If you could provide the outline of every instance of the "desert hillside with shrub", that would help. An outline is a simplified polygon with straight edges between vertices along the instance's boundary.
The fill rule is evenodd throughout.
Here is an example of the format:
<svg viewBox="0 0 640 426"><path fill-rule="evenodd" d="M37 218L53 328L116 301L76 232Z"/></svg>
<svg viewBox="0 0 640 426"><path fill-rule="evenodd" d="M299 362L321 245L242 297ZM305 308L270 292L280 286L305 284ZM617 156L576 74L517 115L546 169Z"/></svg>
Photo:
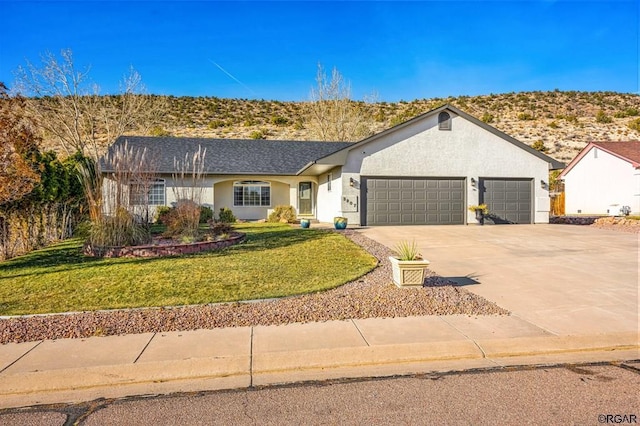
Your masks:
<svg viewBox="0 0 640 426"><path fill-rule="evenodd" d="M610 92L572 92L552 91L548 92L528 92L427 99L391 103L387 102L352 102L353 108L358 108L369 128L370 135L379 132L444 104L448 103L474 116L521 141L547 153L558 160L568 162L590 141L640 140L640 96ZM310 140L314 138L305 121L305 116L309 103L201 97L152 96L160 120L143 133L158 136L168 136L258 139Z"/></svg>

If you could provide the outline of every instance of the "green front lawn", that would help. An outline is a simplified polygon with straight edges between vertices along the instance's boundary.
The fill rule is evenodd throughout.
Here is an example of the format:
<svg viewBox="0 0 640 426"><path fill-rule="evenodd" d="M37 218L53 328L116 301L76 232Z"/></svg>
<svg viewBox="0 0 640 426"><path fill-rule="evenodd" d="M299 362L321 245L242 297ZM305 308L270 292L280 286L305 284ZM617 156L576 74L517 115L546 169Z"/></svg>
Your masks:
<svg viewBox="0 0 640 426"><path fill-rule="evenodd" d="M287 296L319 291L336 287L357 278L375 267L376 259L346 238L336 233L312 229L301 229L279 224L240 224L235 229L247 233L246 242L221 251L174 257L151 259L130 258L112 259L98 259L85 257L81 252L82 240L70 240L24 256L0 263L0 315L13 315L139 307L167 306L224 302Z"/></svg>

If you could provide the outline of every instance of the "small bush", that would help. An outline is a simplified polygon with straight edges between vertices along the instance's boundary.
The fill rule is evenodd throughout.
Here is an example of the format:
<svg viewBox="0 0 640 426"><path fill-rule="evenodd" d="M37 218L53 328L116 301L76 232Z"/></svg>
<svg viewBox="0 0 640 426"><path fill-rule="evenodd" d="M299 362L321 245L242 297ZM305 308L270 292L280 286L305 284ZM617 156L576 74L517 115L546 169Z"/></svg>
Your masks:
<svg viewBox="0 0 640 426"><path fill-rule="evenodd" d="M88 243L94 246L134 246L149 243L151 240L151 235L148 227L136 221L135 217L124 208L119 208L114 216L104 216L98 221L92 223L89 232Z"/></svg>
<svg viewBox="0 0 640 426"><path fill-rule="evenodd" d="M210 122L209 122L207 127L210 129L215 129L226 126L226 124L223 120L217 119Z"/></svg>
<svg viewBox="0 0 640 426"><path fill-rule="evenodd" d="M237 219L236 218L233 213L232 210L226 207L224 207L220 209L218 221L224 223L235 223Z"/></svg>
<svg viewBox="0 0 640 426"><path fill-rule="evenodd" d="M555 120L551 122L550 121L549 126L551 128L556 129L560 127L558 123Z"/></svg>
<svg viewBox="0 0 640 426"><path fill-rule="evenodd" d="M547 152L548 148L547 148L542 140L537 140L532 144L532 148L538 151L543 152Z"/></svg>
<svg viewBox="0 0 640 426"><path fill-rule="evenodd" d="M485 112L481 118L481 122L482 121L485 123L489 123L493 122L495 117L491 114L487 112Z"/></svg>
<svg viewBox="0 0 640 426"><path fill-rule="evenodd" d="M160 206L156 208L155 215L154 219L157 224L165 224L165 220L166 216L170 213L171 208L167 206Z"/></svg>
<svg viewBox="0 0 640 426"><path fill-rule="evenodd" d="M171 132L167 131L167 130L160 126L155 126L150 130L150 134L151 136L160 137L164 137L171 136Z"/></svg>
<svg viewBox="0 0 640 426"><path fill-rule="evenodd" d="M534 116L531 114L527 112L522 112L524 113L519 113L517 116L518 120L526 121L533 120L534 120Z"/></svg>
<svg viewBox="0 0 640 426"><path fill-rule="evenodd" d="M640 132L640 118L637 119L631 120L630 120L627 126L631 129L636 131Z"/></svg>
<svg viewBox="0 0 640 426"><path fill-rule="evenodd" d="M266 139L266 135L261 131L259 130L255 130L257 131L252 131L250 134L250 138L253 139Z"/></svg>
<svg viewBox="0 0 640 426"><path fill-rule="evenodd" d="M179 200L174 208L170 209L169 213L164 217L164 223L167 228L164 235L170 237L174 237L178 236L183 237L196 237L198 234L199 221L200 215L200 206L196 203L190 200Z"/></svg>
<svg viewBox="0 0 640 426"><path fill-rule="evenodd" d="M603 110L599 110L596 115L596 122L601 123L610 123L614 120L611 117L607 116Z"/></svg>
<svg viewBox="0 0 640 426"><path fill-rule="evenodd" d="M285 126L287 125L289 121L287 118L280 116L272 116L270 120L272 124L276 125L277 126Z"/></svg>
<svg viewBox="0 0 640 426"><path fill-rule="evenodd" d="M275 207L273 212L268 216L268 222L275 223L279 222L280 223L294 223L296 219L296 214L295 209L291 206L280 205Z"/></svg>
<svg viewBox="0 0 640 426"><path fill-rule="evenodd" d="M209 227L211 231L214 236L219 236L229 234L233 229L232 225L229 223L222 222L213 220L211 220L207 223L209 223Z"/></svg>
<svg viewBox="0 0 640 426"><path fill-rule="evenodd" d="M206 206L200 206L200 212L199 223L207 223L212 219L214 218L214 214L212 209L210 207Z"/></svg>

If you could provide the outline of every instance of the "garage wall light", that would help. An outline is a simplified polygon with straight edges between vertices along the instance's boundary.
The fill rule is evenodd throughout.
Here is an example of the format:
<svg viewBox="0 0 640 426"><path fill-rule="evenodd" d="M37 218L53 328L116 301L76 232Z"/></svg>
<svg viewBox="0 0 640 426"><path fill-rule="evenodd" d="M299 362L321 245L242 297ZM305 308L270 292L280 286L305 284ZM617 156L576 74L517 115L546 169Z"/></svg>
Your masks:
<svg viewBox="0 0 640 426"><path fill-rule="evenodd" d="M477 182L475 178L472 177L470 180L471 184L472 187L476 187L477 186Z"/></svg>
<svg viewBox="0 0 640 426"><path fill-rule="evenodd" d="M543 180L540 181L541 187L542 189L546 189L546 185L547 185L545 181Z"/></svg>
<svg viewBox="0 0 640 426"><path fill-rule="evenodd" d="M350 178L349 181L349 185L352 187L356 186L355 185L355 180L352 178Z"/></svg>

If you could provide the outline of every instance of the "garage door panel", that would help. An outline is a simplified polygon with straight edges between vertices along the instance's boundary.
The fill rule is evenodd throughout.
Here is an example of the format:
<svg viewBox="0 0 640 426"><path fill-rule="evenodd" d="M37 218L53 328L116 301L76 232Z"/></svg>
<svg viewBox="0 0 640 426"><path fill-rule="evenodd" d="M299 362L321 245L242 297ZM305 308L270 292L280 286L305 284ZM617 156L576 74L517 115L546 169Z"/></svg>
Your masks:
<svg viewBox="0 0 640 426"><path fill-rule="evenodd" d="M484 223L494 224L515 223L532 223L532 179L526 179L486 178L482 178L480 184L481 191L480 198L481 203L486 203L489 210L489 216Z"/></svg>
<svg viewBox="0 0 640 426"><path fill-rule="evenodd" d="M464 224L465 219L464 210L464 179L408 178L364 178L363 195L366 210L365 217L367 225L449 224Z"/></svg>

